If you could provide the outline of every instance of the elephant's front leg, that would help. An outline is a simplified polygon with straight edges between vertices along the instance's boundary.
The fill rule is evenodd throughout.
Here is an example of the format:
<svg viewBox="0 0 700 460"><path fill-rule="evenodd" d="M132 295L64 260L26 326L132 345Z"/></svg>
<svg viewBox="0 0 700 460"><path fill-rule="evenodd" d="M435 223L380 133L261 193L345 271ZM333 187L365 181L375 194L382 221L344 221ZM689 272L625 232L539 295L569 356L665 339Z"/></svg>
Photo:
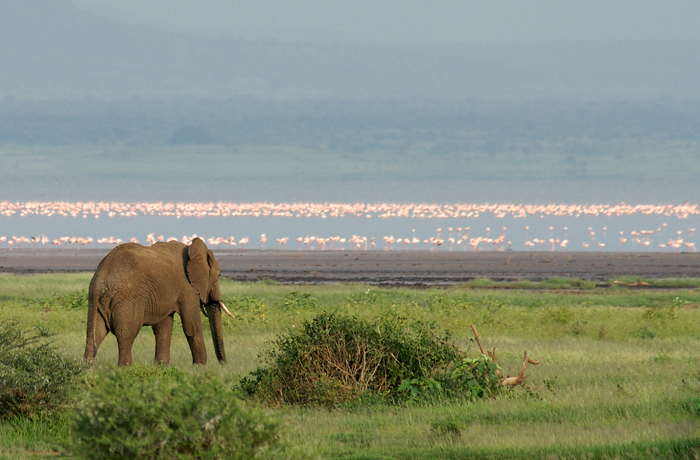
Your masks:
<svg viewBox="0 0 700 460"><path fill-rule="evenodd" d="M191 351L194 364L206 365L207 361L207 355L204 343L202 322L199 308L193 307L181 312L183 330L186 336Z"/></svg>
<svg viewBox="0 0 700 460"><path fill-rule="evenodd" d="M151 327L152 328L155 336L156 345L155 354L155 364L170 364L170 353L172 332L173 330L174 315L172 314Z"/></svg>

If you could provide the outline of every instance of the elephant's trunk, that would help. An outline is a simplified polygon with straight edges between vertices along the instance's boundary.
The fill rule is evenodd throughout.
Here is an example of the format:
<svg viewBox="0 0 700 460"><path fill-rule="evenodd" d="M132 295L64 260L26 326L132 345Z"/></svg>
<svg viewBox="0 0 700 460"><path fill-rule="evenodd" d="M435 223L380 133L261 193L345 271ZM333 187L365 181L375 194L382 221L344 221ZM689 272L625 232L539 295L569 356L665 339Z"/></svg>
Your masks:
<svg viewBox="0 0 700 460"><path fill-rule="evenodd" d="M207 304L207 315L209 320L216 356L220 363L226 363L226 358L223 340L222 315L220 305L214 304Z"/></svg>

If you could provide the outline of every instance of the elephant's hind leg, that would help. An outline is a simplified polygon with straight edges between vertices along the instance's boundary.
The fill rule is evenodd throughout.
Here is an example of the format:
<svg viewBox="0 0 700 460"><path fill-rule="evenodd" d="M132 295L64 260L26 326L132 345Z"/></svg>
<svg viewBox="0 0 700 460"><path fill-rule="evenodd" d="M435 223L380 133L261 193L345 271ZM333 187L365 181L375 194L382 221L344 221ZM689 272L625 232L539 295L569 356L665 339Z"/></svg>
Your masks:
<svg viewBox="0 0 700 460"><path fill-rule="evenodd" d="M115 319L114 322L114 330L113 332L117 340L119 356L118 365L123 366L131 365L132 361L132 349L133 343L138 335L142 326L138 324L135 326L129 322L125 322Z"/></svg>
<svg viewBox="0 0 700 460"><path fill-rule="evenodd" d="M132 349L133 343L137 336L140 329L139 327L134 334L126 335L117 335L117 339L119 355L118 366L127 366L132 364Z"/></svg>
<svg viewBox="0 0 700 460"><path fill-rule="evenodd" d="M158 323L152 326L155 337L156 344L155 357L155 364L170 364L170 353L172 332L173 330L174 314L171 314Z"/></svg>
<svg viewBox="0 0 700 460"><path fill-rule="evenodd" d="M119 355L118 366L124 366L132 364L132 347L135 340L143 326L143 318L145 309L144 304L140 299L127 299L116 302L112 302L112 314L110 331L116 336L118 347Z"/></svg>

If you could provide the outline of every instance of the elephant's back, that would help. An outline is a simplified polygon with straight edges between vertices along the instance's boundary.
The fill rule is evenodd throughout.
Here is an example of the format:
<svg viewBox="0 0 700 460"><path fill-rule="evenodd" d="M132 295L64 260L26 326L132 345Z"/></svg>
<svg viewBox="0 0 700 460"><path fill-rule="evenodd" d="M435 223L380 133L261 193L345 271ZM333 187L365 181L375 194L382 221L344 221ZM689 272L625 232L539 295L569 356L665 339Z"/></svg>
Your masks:
<svg viewBox="0 0 700 460"><path fill-rule="evenodd" d="M152 258L146 248L136 243L127 243L118 246L111 250L103 259L98 266L96 274L108 272L109 273L123 269L129 270L136 268L139 264L139 259L144 258L148 259Z"/></svg>
<svg viewBox="0 0 700 460"><path fill-rule="evenodd" d="M157 244L153 246L146 247L136 243L127 243L116 247L104 258L98 267L97 272L105 272L113 276L120 272L131 274L138 274L146 272L150 272L155 269L162 270L176 266L181 257L181 250L171 243L165 244Z"/></svg>
<svg viewBox="0 0 700 460"><path fill-rule="evenodd" d="M148 305L155 302L154 297L161 295L163 291L172 291L163 295L176 295L172 288L184 275L184 270L182 266L182 251L174 245L170 244L157 245L145 247L135 243L128 243L116 247L101 261L90 284L89 294L90 298L97 299L99 304L105 306L116 301L131 301L138 299Z"/></svg>

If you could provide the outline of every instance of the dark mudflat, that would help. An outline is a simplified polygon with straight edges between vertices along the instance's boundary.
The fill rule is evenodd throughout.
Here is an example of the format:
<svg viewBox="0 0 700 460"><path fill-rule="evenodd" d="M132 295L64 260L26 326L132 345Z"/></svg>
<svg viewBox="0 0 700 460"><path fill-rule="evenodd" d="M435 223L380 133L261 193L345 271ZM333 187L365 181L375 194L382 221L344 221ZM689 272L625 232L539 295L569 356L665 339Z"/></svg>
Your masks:
<svg viewBox="0 0 700 460"><path fill-rule="evenodd" d="M655 279L674 278L700 278L700 253L542 252L459 252L437 251L334 251L216 250L215 255L222 269L222 277L242 281L274 280L283 283L318 283L355 282L379 285L414 285L421 286L458 284L477 278L487 278L499 281L531 280L536 281L556 277L566 277L603 281L622 276L630 276ZM23 273L72 272L94 271L101 259L108 253L109 249L0 249L0 272Z"/></svg>

